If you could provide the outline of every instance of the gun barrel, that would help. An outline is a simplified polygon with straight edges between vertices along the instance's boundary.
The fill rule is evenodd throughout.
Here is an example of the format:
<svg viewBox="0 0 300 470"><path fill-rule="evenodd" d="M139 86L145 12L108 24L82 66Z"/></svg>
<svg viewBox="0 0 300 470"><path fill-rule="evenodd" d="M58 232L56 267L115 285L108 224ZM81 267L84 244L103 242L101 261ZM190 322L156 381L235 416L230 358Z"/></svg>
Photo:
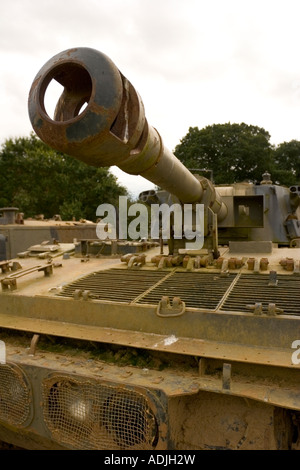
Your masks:
<svg viewBox="0 0 300 470"><path fill-rule="evenodd" d="M61 52L48 61L36 75L29 94L28 106L31 123L37 135L46 143L57 150L97 167L115 165L129 174L138 174L173 194L183 203L200 202L203 196L204 188L200 181L165 147L157 130L150 126L146 120L143 103L137 91L105 54L90 48L76 48ZM53 119L48 115L45 106L45 92L53 79L63 86L63 91L57 103ZM224 204L218 202L215 205L217 213Z"/></svg>

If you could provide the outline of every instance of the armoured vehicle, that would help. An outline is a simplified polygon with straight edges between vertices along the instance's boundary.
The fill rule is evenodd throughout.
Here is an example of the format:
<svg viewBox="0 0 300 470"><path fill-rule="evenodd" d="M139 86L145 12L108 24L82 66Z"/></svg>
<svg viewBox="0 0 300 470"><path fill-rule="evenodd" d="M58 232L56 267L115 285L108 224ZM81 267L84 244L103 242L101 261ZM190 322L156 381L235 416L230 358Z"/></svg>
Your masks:
<svg viewBox="0 0 300 470"><path fill-rule="evenodd" d="M142 192L140 199L150 206L169 204L171 232L168 242L145 253L133 253L117 258L101 258L87 249L89 244L81 242L73 255L63 253L53 260L51 252L46 260L27 258L2 262L0 313L2 364L0 368L0 440L30 449L85 449L132 450L273 449L299 449L300 379L299 236L299 187L286 188L273 184L269 173L263 176L261 184L239 183L230 186L216 187L206 178L192 174L165 148L158 132L146 122L142 101L134 88L107 56L93 49L75 48L60 53L48 61L36 75L29 96L29 114L34 129L38 136L51 146L95 166L115 165L132 174L141 174L161 189ZM174 207L191 207L192 232L201 244L190 247L190 234L185 231L180 238ZM46 113L44 101L45 92L53 79L64 87L53 118ZM197 217L201 212L202 225L198 228Z"/></svg>
<svg viewBox="0 0 300 470"><path fill-rule="evenodd" d="M24 219L23 215L18 208L10 207L0 209L3 215L0 219L0 261L5 261L12 258L19 257L23 258L35 254L42 258L51 251L58 252L60 244L69 244L71 251L77 250L83 251L87 254L92 254L100 256L115 256L130 253L143 253L156 244L145 240L141 241L120 240L116 239L112 240L109 239L100 241L97 237L97 227L102 226L102 230L106 230L107 224L101 222L101 219L96 223L84 219L67 221L61 220L60 215L56 215L51 219L47 219L41 214L34 218Z"/></svg>
<svg viewBox="0 0 300 470"><path fill-rule="evenodd" d="M77 239L96 239L96 224L86 220L79 220L63 221L59 215L54 215L52 219L45 219L42 213L33 218L24 218L24 214L15 207L0 208L0 214L3 214L0 218L0 262L17 257L19 254L26 253L28 249L34 246L51 242L58 243L72 243Z"/></svg>

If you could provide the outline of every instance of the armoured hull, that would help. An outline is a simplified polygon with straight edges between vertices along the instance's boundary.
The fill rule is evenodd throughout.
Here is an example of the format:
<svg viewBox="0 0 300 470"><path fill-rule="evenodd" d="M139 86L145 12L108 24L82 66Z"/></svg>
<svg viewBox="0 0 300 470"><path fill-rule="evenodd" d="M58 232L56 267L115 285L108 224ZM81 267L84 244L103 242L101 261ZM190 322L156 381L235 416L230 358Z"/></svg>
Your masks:
<svg viewBox="0 0 300 470"><path fill-rule="evenodd" d="M300 253L298 248L292 249L272 247L272 251L253 258L253 253L231 253L229 248L223 248L220 259L200 264L171 265L170 256L158 254L156 247L148 252L142 265L137 254L131 254L132 264L115 259L74 256L51 259L37 264L37 259L23 259L17 271L7 270L1 274L2 290L0 308L1 339L6 348L6 361L0 367L0 439L18 446L35 449L179 450L226 449L290 449L299 447L298 430L300 413L299 370L300 318L298 295L300 285L299 266ZM170 261L159 265L158 258Z"/></svg>

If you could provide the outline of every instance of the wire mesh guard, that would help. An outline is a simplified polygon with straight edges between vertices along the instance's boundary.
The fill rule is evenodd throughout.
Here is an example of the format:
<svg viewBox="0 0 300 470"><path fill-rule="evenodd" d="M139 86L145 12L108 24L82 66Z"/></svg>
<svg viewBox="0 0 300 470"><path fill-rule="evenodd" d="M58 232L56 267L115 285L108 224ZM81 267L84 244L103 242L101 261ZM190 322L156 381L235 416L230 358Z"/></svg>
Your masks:
<svg viewBox="0 0 300 470"><path fill-rule="evenodd" d="M154 415L145 396L135 391L121 387L95 383L86 380L82 381L67 377L56 377L44 381L43 387L44 407L44 419L54 439L71 447L83 450L125 450L130 449L139 450L143 449L150 450L156 447L158 436L158 426Z"/></svg>
<svg viewBox="0 0 300 470"><path fill-rule="evenodd" d="M30 391L24 377L24 374L16 367L6 364L0 364L0 420L16 426L21 426L25 424L30 414Z"/></svg>

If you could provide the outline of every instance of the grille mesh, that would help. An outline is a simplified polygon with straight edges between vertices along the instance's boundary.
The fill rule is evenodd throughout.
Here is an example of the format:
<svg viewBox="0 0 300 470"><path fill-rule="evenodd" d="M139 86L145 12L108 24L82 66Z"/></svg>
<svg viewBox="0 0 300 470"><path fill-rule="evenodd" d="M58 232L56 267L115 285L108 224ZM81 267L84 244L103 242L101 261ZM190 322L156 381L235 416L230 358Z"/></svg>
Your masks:
<svg viewBox="0 0 300 470"><path fill-rule="evenodd" d="M235 277L235 275L230 275L224 278L217 274L209 273L175 272L174 274L166 279L156 287L140 299L137 303L143 303L156 304L160 301L162 296L168 296L171 298L178 296L184 301L187 307L198 308L216 309L219 303Z"/></svg>
<svg viewBox="0 0 300 470"><path fill-rule="evenodd" d="M283 309L283 314L300 315L300 276L293 274L289 275L277 275L278 284L274 287L269 285L270 278L268 274L237 274L233 273L223 276L216 272L199 272L177 271L175 267L174 271L161 271L113 269L95 273L80 279L64 287L59 295L66 296L73 296L76 289L89 290L92 298L129 303L157 305L163 296L180 297L187 307L208 309L212 310L250 312L246 305L258 303L262 303L265 310L269 303L275 303L278 308Z"/></svg>
<svg viewBox="0 0 300 470"><path fill-rule="evenodd" d="M101 384L90 381L79 381L74 378L64 377L57 377L44 381L43 391L44 403L44 417L48 427L52 434L53 439L75 448L83 450L103 450L107 449L112 450L153 450L157 442L158 428L154 415L145 396L140 393L121 387Z"/></svg>
<svg viewBox="0 0 300 470"><path fill-rule="evenodd" d="M64 287L62 291L59 295L68 296L73 296L77 289L85 290L89 290L94 298L124 302L131 302L145 291L165 277L166 273L155 271L143 271L143 272L118 269L111 269L111 270L96 272L77 280L74 282Z"/></svg>
<svg viewBox="0 0 300 470"><path fill-rule="evenodd" d="M80 279L64 287L62 292L57 295L72 297L77 289L90 291L92 297L97 299L131 303L131 302L142 303L157 304L163 295L167 295L171 297L178 296L182 298L188 307L203 308L208 308L213 309L217 307L223 296L235 277L233 273L226 277L222 277L217 273L198 273L167 271L134 271L118 269L112 269L105 271L97 272Z"/></svg>
<svg viewBox="0 0 300 470"><path fill-rule="evenodd" d="M6 364L0 364L0 420L1 420L16 426L22 426L28 420L30 412L30 392L23 373L16 367Z"/></svg>
<svg viewBox="0 0 300 470"><path fill-rule="evenodd" d="M248 311L245 306L248 304L262 303L265 309L269 303L275 303L277 307L284 310L283 313L290 315L300 315L300 277L296 275L277 275L278 284L275 286L269 286L269 276L262 274L256 275L246 274L242 274L229 294L222 306L221 310L228 311Z"/></svg>

